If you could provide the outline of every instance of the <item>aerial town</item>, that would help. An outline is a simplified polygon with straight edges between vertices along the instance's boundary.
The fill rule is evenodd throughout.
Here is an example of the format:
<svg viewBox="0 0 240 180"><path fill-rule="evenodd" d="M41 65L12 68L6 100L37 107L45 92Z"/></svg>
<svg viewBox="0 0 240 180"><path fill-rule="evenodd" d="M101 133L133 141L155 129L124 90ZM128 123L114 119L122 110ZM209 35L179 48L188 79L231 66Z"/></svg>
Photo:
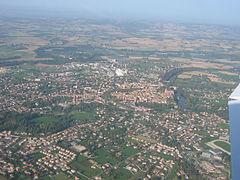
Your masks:
<svg viewBox="0 0 240 180"><path fill-rule="evenodd" d="M139 24L139 30L133 29L123 22L117 23L110 22L106 25L100 23L84 21L80 23L68 22L71 26L64 28L65 20L58 20L52 27L44 20L35 21L25 19L29 26L23 24L20 28L17 19L9 23L2 19L0 23L9 32L0 38L0 113L0 179L39 179L43 180L54 179L87 179L106 180L115 179L124 180L129 179L134 180L166 179L170 180L185 179L211 179L226 180L230 179L230 152L228 110L227 106L228 96L237 85L239 80L240 64L235 59L240 57L239 35L240 29L228 34L224 33L225 28L200 25L162 24ZM19 30L18 40L11 37ZM209 42L214 47L208 49ZM158 38L157 34L161 34L162 38ZM222 54L215 56L220 50ZM49 32L41 30L48 28ZM236 38L231 42L229 38Z"/></svg>

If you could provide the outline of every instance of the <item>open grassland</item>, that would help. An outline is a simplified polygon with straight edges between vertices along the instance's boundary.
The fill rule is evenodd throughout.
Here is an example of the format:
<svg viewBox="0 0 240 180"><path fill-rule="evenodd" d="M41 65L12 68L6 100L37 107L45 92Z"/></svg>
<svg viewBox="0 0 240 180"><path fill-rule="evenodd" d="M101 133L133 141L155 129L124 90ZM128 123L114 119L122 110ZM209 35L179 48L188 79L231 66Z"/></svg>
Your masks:
<svg viewBox="0 0 240 180"><path fill-rule="evenodd" d="M230 125L226 123L222 123L218 124L218 127L222 129L229 129L230 127Z"/></svg>
<svg viewBox="0 0 240 180"><path fill-rule="evenodd" d="M234 80L239 76L233 75L234 76L221 73L212 73L201 71L193 71L189 72L185 72L179 75L178 78L185 79L190 79L194 77L192 76L201 76L201 77L205 76L211 80L213 82L229 84L234 84L236 83L232 80Z"/></svg>
<svg viewBox="0 0 240 180"><path fill-rule="evenodd" d="M221 141L215 141L214 144L220 147L229 152L231 152L231 148L229 143Z"/></svg>
<svg viewBox="0 0 240 180"><path fill-rule="evenodd" d="M109 164L114 165L118 162L117 159L113 156L112 155L110 149L111 148L100 148L102 149L98 149L96 152L96 158L95 160L100 164L111 163Z"/></svg>
<svg viewBox="0 0 240 180"><path fill-rule="evenodd" d="M45 124L46 122L46 124L53 123L57 123L57 120L53 118L49 117L45 116L47 117L41 117L34 119L34 122L41 124Z"/></svg>
<svg viewBox="0 0 240 180"><path fill-rule="evenodd" d="M71 119L74 120L80 120L94 118L96 114L95 113L87 112L81 112L77 113L73 113L71 116Z"/></svg>

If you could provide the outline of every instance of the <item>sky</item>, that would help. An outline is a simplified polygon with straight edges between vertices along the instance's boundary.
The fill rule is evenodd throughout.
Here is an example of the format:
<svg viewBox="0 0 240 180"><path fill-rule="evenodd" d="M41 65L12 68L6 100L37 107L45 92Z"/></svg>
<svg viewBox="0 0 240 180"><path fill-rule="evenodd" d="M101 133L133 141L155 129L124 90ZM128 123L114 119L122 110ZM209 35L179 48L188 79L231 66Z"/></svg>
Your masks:
<svg viewBox="0 0 240 180"><path fill-rule="evenodd" d="M63 15L70 14L110 18L118 18L141 19L173 21L188 22L220 24L240 25L240 0L0 0L0 12L1 14L9 12L25 13L36 12L58 12L57 15Z"/></svg>

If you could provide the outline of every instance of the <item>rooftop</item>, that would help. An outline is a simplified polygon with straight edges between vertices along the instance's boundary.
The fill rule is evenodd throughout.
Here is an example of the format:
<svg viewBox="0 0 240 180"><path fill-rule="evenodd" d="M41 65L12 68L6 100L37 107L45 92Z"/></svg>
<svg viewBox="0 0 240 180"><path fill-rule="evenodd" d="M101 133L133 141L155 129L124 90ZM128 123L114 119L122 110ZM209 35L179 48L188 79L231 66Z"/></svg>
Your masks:
<svg viewBox="0 0 240 180"><path fill-rule="evenodd" d="M240 100L240 83L230 96L229 99L234 100Z"/></svg>

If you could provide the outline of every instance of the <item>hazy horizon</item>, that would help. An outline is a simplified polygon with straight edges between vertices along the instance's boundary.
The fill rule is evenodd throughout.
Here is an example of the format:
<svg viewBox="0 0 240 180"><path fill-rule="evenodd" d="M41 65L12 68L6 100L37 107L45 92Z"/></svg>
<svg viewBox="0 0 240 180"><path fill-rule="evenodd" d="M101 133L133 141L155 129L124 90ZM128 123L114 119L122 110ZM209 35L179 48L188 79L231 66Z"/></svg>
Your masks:
<svg viewBox="0 0 240 180"><path fill-rule="evenodd" d="M137 19L159 20L166 21L172 21L198 23L230 25L240 25L240 13L238 9L240 2L233 0L221 0L221 2L216 0L203 0L201 1L185 0L180 1L176 0L165 1L161 0L133 0L129 1L125 0L118 1L104 0L100 1L94 0L89 1L85 0L72 0L67 2L62 0L50 0L52 1L44 0L40 1L24 0L19 1L15 0L9 1L0 1L0 9L1 15L4 15L14 13L18 15L35 14L41 15L47 12L57 13L56 16L80 16L106 18L114 18Z"/></svg>

